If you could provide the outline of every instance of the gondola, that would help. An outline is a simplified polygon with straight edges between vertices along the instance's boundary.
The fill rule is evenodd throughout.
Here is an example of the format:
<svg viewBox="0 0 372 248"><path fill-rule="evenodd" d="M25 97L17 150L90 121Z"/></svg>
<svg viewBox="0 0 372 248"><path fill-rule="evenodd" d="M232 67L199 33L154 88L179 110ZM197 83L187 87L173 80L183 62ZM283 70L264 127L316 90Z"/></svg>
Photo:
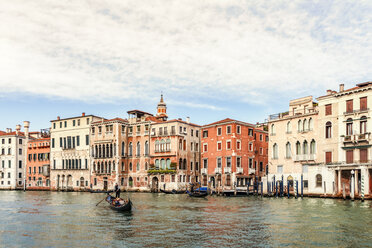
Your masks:
<svg viewBox="0 0 372 248"><path fill-rule="evenodd" d="M110 208L116 211L131 211L132 207L132 201L131 203L130 199L126 200L119 198L118 200L110 195L109 194L106 198L106 200L109 204Z"/></svg>
<svg viewBox="0 0 372 248"><path fill-rule="evenodd" d="M207 196L208 194L208 192L203 192L197 191L191 192L187 191L188 195L191 197L197 197L202 198Z"/></svg>
<svg viewBox="0 0 372 248"><path fill-rule="evenodd" d="M100 190L90 190L90 193L112 193L113 191L112 190L108 191Z"/></svg>
<svg viewBox="0 0 372 248"><path fill-rule="evenodd" d="M161 192L167 194L183 194L186 192L182 190L176 190L174 189L170 191L160 189Z"/></svg>

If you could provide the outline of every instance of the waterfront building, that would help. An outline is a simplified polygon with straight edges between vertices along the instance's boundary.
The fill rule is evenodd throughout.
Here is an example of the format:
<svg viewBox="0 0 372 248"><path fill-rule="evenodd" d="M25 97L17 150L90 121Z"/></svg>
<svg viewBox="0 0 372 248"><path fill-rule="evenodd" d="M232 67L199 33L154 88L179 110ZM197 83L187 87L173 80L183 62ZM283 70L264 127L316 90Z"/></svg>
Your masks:
<svg viewBox="0 0 372 248"><path fill-rule="evenodd" d="M30 139L27 144L27 162L26 167L27 189L38 190L49 190L50 188L50 134L48 129L39 133L35 133L38 137L34 139Z"/></svg>
<svg viewBox="0 0 372 248"><path fill-rule="evenodd" d="M289 185L292 192L294 181L303 179L304 194L341 196L344 187L346 194L350 193L352 173L355 175L355 190L357 194L361 192L362 176L366 195L371 193L371 164L370 160L371 154L370 134L372 127L369 120L371 105L368 101L368 96L371 96L372 83L364 83L347 90L341 84L339 91L328 90L327 95L316 98L318 102L314 101L312 96L300 98L290 101L288 112L273 115L269 117L269 173L268 181L284 181L285 186Z"/></svg>
<svg viewBox="0 0 372 248"><path fill-rule="evenodd" d="M24 125L24 132L21 132L21 125L16 125L16 131L12 131L12 128L7 128L6 131L0 131L0 189L21 189L24 187L24 183L26 174L26 167L25 163L26 159L26 145L29 138L29 122L25 120Z"/></svg>
<svg viewBox="0 0 372 248"><path fill-rule="evenodd" d="M50 170L51 190L86 190L90 189L90 173L91 164L90 139L90 123L104 119L93 115L85 115L84 112L81 116L62 119L58 116L56 120L51 120L51 143L50 156L51 166Z"/></svg>
<svg viewBox="0 0 372 248"><path fill-rule="evenodd" d="M94 190L113 190L116 184L124 186L125 182L125 160L127 153L126 149L128 121L120 118L113 119L104 119L92 122L90 128L90 138L92 162L91 179L91 188Z"/></svg>
<svg viewBox="0 0 372 248"><path fill-rule="evenodd" d="M225 190L233 190L240 187L246 188L248 184L252 185L255 180L260 181L262 177L266 175L267 170L268 158L267 154L268 152L267 146L268 142L267 131L264 130L264 126L258 126L244 122L229 118L209 124L204 125L201 130L202 134L201 141L201 154L202 166L201 171L202 179L202 186L208 185L215 189L217 188Z"/></svg>

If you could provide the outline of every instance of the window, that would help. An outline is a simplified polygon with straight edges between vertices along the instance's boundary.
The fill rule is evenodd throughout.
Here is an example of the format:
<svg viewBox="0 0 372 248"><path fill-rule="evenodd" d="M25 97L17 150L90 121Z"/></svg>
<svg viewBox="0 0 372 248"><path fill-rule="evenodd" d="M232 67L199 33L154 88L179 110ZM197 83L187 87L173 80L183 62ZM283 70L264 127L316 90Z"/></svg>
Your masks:
<svg viewBox="0 0 372 248"><path fill-rule="evenodd" d="M237 128L237 133L240 134L241 134L241 126L238 125Z"/></svg>
<svg viewBox="0 0 372 248"><path fill-rule="evenodd" d="M277 168L277 173L281 173L279 174L283 173L283 165L278 165Z"/></svg>
<svg viewBox="0 0 372 248"><path fill-rule="evenodd" d="M263 155L263 149L264 148L260 147L260 155Z"/></svg>
<svg viewBox="0 0 372 248"><path fill-rule="evenodd" d="M86 143L85 141L86 145L89 145L89 135L86 135Z"/></svg>
<svg viewBox="0 0 372 248"><path fill-rule="evenodd" d="M19 139L19 144L22 144L22 139Z"/></svg>
<svg viewBox="0 0 372 248"><path fill-rule="evenodd" d="M199 137L199 132L200 131L196 130L196 137Z"/></svg>
<svg viewBox="0 0 372 248"><path fill-rule="evenodd" d="M332 124L331 122L327 122L326 124L325 133L325 137L327 138L331 138L332 136Z"/></svg>
<svg viewBox="0 0 372 248"><path fill-rule="evenodd" d="M67 125L67 121L64 121L64 126L66 129Z"/></svg>
<svg viewBox="0 0 372 248"><path fill-rule="evenodd" d="M302 122L300 119L298 122L298 128L297 126L298 132L302 132L302 127L303 129Z"/></svg>
<svg viewBox="0 0 372 248"><path fill-rule="evenodd" d="M304 119L303 124L303 129L301 130L305 131L308 131L308 128L307 119Z"/></svg>
<svg viewBox="0 0 372 248"><path fill-rule="evenodd" d="M80 136L76 136L76 146L80 146Z"/></svg>
<svg viewBox="0 0 372 248"><path fill-rule="evenodd" d="M237 150L241 150L241 141L239 140L237 140L236 148Z"/></svg>
<svg viewBox="0 0 372 248"><path fill-rule="evenodd" d="M367 118L368 117L365 116L361 117L360 122L360 134L364 134L367 133Z"/></svg>
<svg viewBox="0 0 372 248"><path fill-rule="evenodd" d="M278 145L275 143L273 146L273 152L272 156L274 156L271 158L275 159L278 159Z"/></svg>
<svg viewBox="0 0 372 248"><path fill-rule="evenodd" d="M76 120L73 120L73 126L77 125L76 124Z"/></svg>
<svg viewBox="0 0 372 248"><path fill-rule="evenodd" d="M316 152L316 144L315 140L312 140L310 144L310 154L315 154Z"/></svg>
<svg viewBox="0 0 372 248"><path fill-rule="evenodd" d="M226 129L226 134L231 134L231 126L227 126Z"/></svg>
<svg viewBox="0 0 372 248"><path fill-rule="evenodd" d="M303 143L303 154L308 154L308 142L305 140Z"/></svg>
<svg viewBox="0 0 372 248"><path fill-rule="evenodd" d="M207 170L208 166L208 159L203 159L203 168L206 168Z"/></svg>
<svg viewBox="0 0 372 248"><path fill-rule="evenodd" d="M226 167L231 167L231 157L226 157Z"/></svg>
<svg viewBox="0 0 372 248"><path fill-rule="evenodd" d="M203 138L207 138L208 136L208 131L206 130L204 131L203 132Z"/></svg>
<svg viewBox="0 0 372 248"><path fill-rule="evenodd" d="M318 174L316 176L316 187L322 187L322 175Z"/></svg>
<svg viewBox="0 0 372 248"><path fill-rule="evenodd" d="M325 106L325 115L327 116L328 115L332 115L332 104L328 104L326 105Z"/></svg>
<svg viewBox="0 0 372 248"><path fill-rule="evenodd" d="M231 141L229 140L227 141L226 142L226 149L229 150L231 149Z"/></svg>
<svg viewBox="0 0 372 248"><path fill-rule="evenodd" d="M263 162L259 162L259 169L262 173L263 169Z"/></svg>
<svg viewBox="0 0 372 248"><path fill-rule="evenodd" d="M137 147L136 145L137 151L136 152L136 156L140 156L141 147L140 142L137 142Z"/></svg>
<svg viewBox="0 0 372 248"><path fill-rule="evenodd" d="M220 168L222 167L222 159L223 158L219 157L217 159L217 167Z"/></svg>
<svg viewBox="0 0 372 248"><path fill-rule="evenodd" d="M223 142L219 141L217 143L217 151L221 151L222 149L222 143Z"/></svg>
<svg viewBox="0 0 372 248"><path fill-rule="evenodd" d="M145 155L148 156L149 154L149 144L147 140L145 143Z"/></svg>
<svg viewBox="0 0 372 248"><path fill-rule="evenodd" d="M53 123L53 129L56 129L56 123Z"/></svg>
<svg viewBox="0 0 372 248"><path fill-rule="evenodd" d="M19 151L19 155L22 155L22 149L20 147Z"/></svg>
<svg viewBox="0 0 372 248"><path fill-rule="evenodd" d="M191 129L191 134L192 138L194 134L194 130L192 129ZM166 130L166 128L164 129ZM167 131L165 131L165 132L166 132Z"/></svg>
<svg viewBox="0 0 372 248"><path fill-rule="evenodd" d="M60 122L60 128L62 128L62 122Z"/></svg>
<svg viewBox="0 0 372 248"><path fill-rule="evenodd" d="M203 145L203 152L207 152L208 150L208 144L206 143L204 144Z"/></svg>
<svg viewBox="0 0 372 248"><path fill-rule="evenodd" d="M367 97L363 97L361 98L360 99L360 109L361 111L366 110L367 110Z"/></svg>
<svg viewBox="0 0 372 248"><path fill-rule="evenodd" d="M290 142L287 142L286 147L286 157L287 159L291 158L291 146Z"/></svg>
<svg viewBox="0 0 372 248"><path fill-rule="evenodd" d="M129 166L129 170L132 171L133 169L132 163L130 161ZM158 160L157 159L157 161L158 161Z"/></svg>
<svg viewBox="0 0 372 248"><path fill-rule="evenodd" d="M352 113L353 111L353 100L347 100L346 103L346 113Z"/></svg>
<svg viewBox="0 0 372 248"><path fill-rule="evenodd" d="M301 153L301 145L299 141L297 141L296 146L296 155L300 155Z"/></svg>
<svg viewBox="0 0 372 248"><path fill-rule="evenodd" d="M136 171L140 171L140 164L141 163L137 162Z"/></svg>
<svg viewBox="0 0 372 248"><path fill-rule="evenodd" d="M353 163L354 161L353 155L354 151L352 150L347 150L346 153L346 163L349 164Z"/></svg>
<svg viewBox="0 0 372 248"><path fill-rule="evenodd" d="M218 136L222 135L222 127L218 127L217 130L217 134Z"/></svg>
<svg viewBox="0 0 372 248"><path fill-rule="evenodd" d="M248 145L248 149L249 151L253 151L253 143L250 142Z"/></svg>
<svg viewBox="0 0 372 248"><path fill-rule="evenodd" d="M253 129L249 128L248 130L248 134L249 136L253 136ZM275 134L274 125L273 123L271 126L271 133L274 134Z"/></svg>
<svg viewBox="0 0 372 248"><path fill-rule="evenodd" d="M129 144L129 148L128 155L131 156L132 156L133 152L133 146L131 141Z"/></svg>
<svg viewBox="0 0 372 248"><path fill-rule="evenodd" d="M19 161L19 169L23 168L22 167L22 161Z"/></svg>
<svg viewBox="0 0 372 248"><path fill-rule="evenodd" d="M261 133L259 137L260 141L263 141L263 135Z"/></svg>
<svg viewBox="0 0 372 248"><path fill-rule="evenodd" d="M236 157L236 167L241 167L241 157Z"/></svg>
<svg viewBox="0 0 372 248"><path fill-rule="evenodd" d="M314 119L310 118L308 124L308 130L311 131L313 130L313 120Z"/></svg>
<svg viewBox="0 0 372 248"><path fill-rule="evenodd" d="M346 125L346 135L349 136L353 134L353 121L350 117L348 120L347 118Z"/></svg>
<svg viewBox="0 0 372 248"><path fill-rule="evenodd" d="M368 161L368 150L366 149L360 149L360 163L367 163Z"/></svg>

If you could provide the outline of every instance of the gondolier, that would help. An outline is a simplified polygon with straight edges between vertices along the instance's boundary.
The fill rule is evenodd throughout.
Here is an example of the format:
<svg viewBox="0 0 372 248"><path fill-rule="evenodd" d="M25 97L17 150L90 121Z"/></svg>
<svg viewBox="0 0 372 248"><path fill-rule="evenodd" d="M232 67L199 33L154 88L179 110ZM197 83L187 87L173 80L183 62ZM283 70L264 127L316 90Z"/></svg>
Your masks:
<svg viewBox="0 0 372 248"><path fill-rule="evenodd" d="M115 196L116 198L120 198L120 189L117 183L115 185L115 191L116 195Z"/></svg>

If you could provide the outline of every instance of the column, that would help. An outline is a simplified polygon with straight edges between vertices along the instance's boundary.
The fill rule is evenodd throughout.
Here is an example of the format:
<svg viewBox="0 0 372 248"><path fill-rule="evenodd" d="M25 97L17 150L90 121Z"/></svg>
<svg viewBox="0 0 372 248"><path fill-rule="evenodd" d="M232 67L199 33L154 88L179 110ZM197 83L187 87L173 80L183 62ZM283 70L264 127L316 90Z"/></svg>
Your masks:
<svg viewBox="0 0 372 248"><path fill-rule="evenodd" d="M357 168L355 171L355 187L354 185L355 190L355 194L359 194L359 189L358 185L359 179L358 181L359 172L358 174L359 170Z"/></svg>
<svg viewBox="0 0 372 248"><path fill-rule="evenodd" d="M338 178L337 189L338 193L342 193L341 177L342 171L340 168L338 171Z"/></svg>

